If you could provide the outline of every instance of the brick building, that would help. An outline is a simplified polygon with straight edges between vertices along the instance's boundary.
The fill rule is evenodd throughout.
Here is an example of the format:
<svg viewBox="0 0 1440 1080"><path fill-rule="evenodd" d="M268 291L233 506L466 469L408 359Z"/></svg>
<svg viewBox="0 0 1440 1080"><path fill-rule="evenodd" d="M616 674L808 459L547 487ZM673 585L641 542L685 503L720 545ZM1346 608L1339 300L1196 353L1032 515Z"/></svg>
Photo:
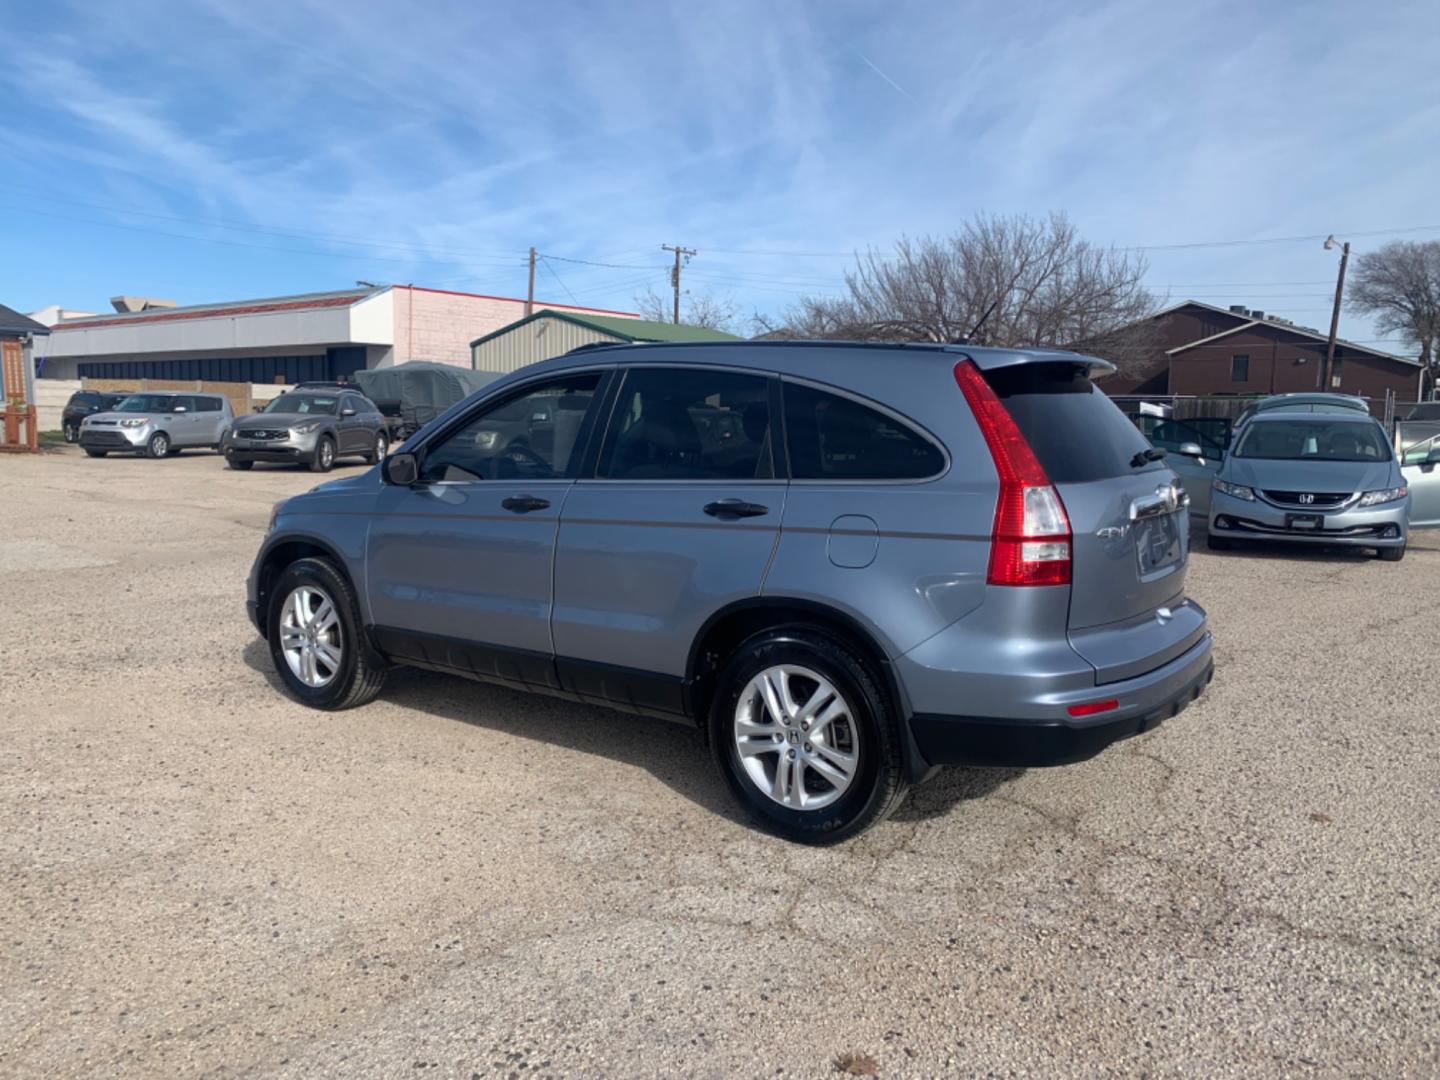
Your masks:
<svg viewBox="0 0 1440 1080"><path fill-rule="evenodd" d="M1151 362L1136 375L1111 377L1100 384L1111 395L1254 395L1326 389L1321 384L1327 345L1326 335L1265 312L1236 305L1229 309L1187 300L1150 318L1155 338ZM1390 390L1400 402L1418 399L1421 367L1418 361L1337 339L1330 390L1382 400Z"/></svg>
<svg viewBox="0 0 1440 1080"><path fill-rule="evenodd" d="M115 297L115 313L59 320L50 329L48 341L36 348L44 378L167 379L260 383L334 379L358 370L424 359L470 367L472 340L515 322L525 314L524 300L404 285L399 285L181 307L143 297ZM631 313L549 304L549 309L627 319L637 317Z"/></svg>

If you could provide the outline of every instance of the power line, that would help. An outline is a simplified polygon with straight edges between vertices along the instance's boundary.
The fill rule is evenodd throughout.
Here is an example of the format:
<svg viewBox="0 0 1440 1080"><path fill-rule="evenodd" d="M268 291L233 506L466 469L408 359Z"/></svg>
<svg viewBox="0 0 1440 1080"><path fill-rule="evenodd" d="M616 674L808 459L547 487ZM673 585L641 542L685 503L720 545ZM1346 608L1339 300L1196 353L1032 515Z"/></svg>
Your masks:
<svg viewBox="0 0 1440 1080"><path fill-rule="evenodd" d="M541 259L546 264L545 268L548 272L577 305L579 305L579 301L573 292L569 288L550 263L549 257L541 255Z"/></svg>

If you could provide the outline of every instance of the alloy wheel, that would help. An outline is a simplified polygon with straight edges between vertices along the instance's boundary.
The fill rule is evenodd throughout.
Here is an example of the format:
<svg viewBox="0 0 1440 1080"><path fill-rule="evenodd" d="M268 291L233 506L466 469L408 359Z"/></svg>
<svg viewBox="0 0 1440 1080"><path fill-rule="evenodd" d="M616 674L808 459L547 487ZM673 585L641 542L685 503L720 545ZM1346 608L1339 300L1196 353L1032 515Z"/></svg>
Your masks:
<svg viewBox="0 0 1440 1080"><path fill-rule="evenodd" d="M849 791L859 768L858 726L847 702L831 682L814 670L800 665L777 665L765 669L751 679L738 698L733 723L734 740L740 763L754 786L773 801L789 809L811 811L829 806Z"/></svg>
<svg viewBox="0 0 1440 1080"><path fill-rule="evenodd" d="M290 592L282 607L279 631L281 651L292 674L305 685L312 688L324 687L337 677L343 660L343 646L339 617L333 600L324 591L313 585L301 585Z"/></svg>

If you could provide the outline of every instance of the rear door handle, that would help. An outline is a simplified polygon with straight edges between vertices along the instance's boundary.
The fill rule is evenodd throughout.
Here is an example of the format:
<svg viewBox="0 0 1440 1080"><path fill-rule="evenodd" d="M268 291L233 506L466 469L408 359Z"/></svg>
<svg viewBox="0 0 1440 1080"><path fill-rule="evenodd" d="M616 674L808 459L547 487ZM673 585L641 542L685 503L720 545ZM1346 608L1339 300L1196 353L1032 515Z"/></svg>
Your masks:
<svg viewBox="0 0 1440 1080"><path fill-rule="evenodd" d="M501 504L504 509L519 513L524 513L547 508L551 505L548 500L532 496L525 495L508 497L503 500Z"/></svg>
<svg viewBox="0 0 1440 1080"><path fill-rule="evenodd" d="M769 513L768 507L760 504L748 502L735 498L726 498L707 504L703 509L705 514L719 518L738 518L762 516Z"/></svg>

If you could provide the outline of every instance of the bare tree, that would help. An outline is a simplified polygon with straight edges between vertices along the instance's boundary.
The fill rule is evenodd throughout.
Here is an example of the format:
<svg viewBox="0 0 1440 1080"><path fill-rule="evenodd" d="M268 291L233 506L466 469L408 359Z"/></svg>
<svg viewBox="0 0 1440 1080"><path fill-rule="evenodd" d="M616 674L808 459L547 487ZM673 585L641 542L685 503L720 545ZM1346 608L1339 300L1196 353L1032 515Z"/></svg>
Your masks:
<svg viewBox="0 0 1440 1080"><path fill-rule="evenodd" d="M738 307L730 297L721 298L708 294L696 294L686 290L682 295L682 324L728 332L732 332L737 320ZM635 296L634 301L642 317L651 321L671 322L673 314L673 298L659 296L652 288Z"/></svg>
<svg viewBox="0 0 1440 1080"><path fill-rule="evenodd" d="M1440 241L1415 242L1396 241L1359 257L1351 281L1347 305L1354 312L1374 316L1376 328L1383 333L1397 333L1418 347L1426 376L1426 393L1432 392L1440 372Z"/></svg>
<svg viewBox="0 0 1440 1080"><path fill-rule="evenodd" d="M1060 213L1041 220L1022 216L977 216L948 238L901 239L889 255L872 250L857 256L855 267L846 274L846 294L838 298L806 297L787 315L788 328L797 336L881 341L953 341L972 334L976 344L1020 347L1086 345L1131 372L1154 355L1145 320L1155 309L1155 300L1142 283L1148 265L1139 255L1098 247L1080 238L1072 224Z"/></svg>

